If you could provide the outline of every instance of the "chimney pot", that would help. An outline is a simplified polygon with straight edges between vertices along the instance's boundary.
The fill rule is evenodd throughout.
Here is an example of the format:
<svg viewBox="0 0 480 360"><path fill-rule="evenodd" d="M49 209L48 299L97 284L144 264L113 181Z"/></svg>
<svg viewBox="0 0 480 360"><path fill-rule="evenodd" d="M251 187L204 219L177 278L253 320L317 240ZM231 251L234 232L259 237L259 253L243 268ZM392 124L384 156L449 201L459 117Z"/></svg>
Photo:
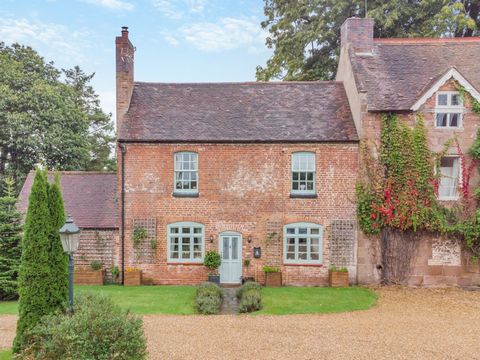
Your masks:
<svg viewBox="0 0 480 360"><path fill-rule="evenodd" d="M121 29L122 37L127 37L128 39L128 26L122 26Z"/></svg>

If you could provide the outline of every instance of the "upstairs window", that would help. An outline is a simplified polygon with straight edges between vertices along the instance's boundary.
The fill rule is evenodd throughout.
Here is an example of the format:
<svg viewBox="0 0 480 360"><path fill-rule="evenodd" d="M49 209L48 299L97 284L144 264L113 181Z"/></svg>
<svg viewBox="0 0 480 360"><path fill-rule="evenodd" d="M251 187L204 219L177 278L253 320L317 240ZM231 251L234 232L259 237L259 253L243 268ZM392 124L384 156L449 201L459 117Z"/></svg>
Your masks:
<svg viewBox="0 0 480 360"><path fill-rule="evenodd" d="M315 175L316 169L315 158L315 154L310 152L298 152L292 154L292 182L291 193L301 195L308 195L315 194Z"/></svg>
<svg viewBox="0 0 480 360"><path fill-rule="evenodd" d="M456 128L461 127L462 116L463 112L463 102L458 92L438 92L436 98L436 110L435 108L436 116L436 127L441 128Z"/></svg>
<svg viewBox="0 0 480 360"><path fill-rule="evenodd" d="M460 174L460 158L455 156L447 156L441 158L440 163L440 174L441 174L438 192L440 200L456 200L458 197L458 193L457 191Z"/></svg>
<svg viewBox="0 0 480 360"><path fill-rule="evenodd" d="M198 154L191 152L179 152L175 153L174 164L174 176L175 188L174 192L179 193L198 193Z"/></svg>

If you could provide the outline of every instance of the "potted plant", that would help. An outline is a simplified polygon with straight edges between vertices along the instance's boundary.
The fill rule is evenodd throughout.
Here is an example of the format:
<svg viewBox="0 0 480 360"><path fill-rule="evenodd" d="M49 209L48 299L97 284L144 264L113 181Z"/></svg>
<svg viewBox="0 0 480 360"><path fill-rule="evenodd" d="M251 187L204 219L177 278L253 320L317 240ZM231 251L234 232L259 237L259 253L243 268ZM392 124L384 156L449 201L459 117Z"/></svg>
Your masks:
<svg viewBox="0 0 480 360"><path fill-rule="evenodd" d="M91 262L90 267L86 267L77 269L74 273L74 283L80 285L103 285L104 277L104 273L103 266L102 262L96 260Z"/></svg>
<svg viewBox="0 0 480 360"><path fill-rule="evenodd" d="M337 267L333 264L329 269L329 285L332 287L347 287L349 286L349 282L348 269L344 267Z"/></svg>
<svg viewBox="0 0 480 360"><path fill-rule="evenodd" d="M142 284L142 271L141 269L133 268L126 268L125 271L124 285L127 286L137 286Z"/></svg>
<svg viewBox="0 0 480 360"><path fill-rule="evenodd" d="M246 269L246 276L242 277L242 284L249 281L254 281L254 277L248 276L250 275L249 268L251 264L251 260L249 259L245 259L243 263L243 264Z"/></svg>
<svg viewBox="0 0 480 360"><path fill-rule="evenodd" d="M218 268L220 267L221 263L221 257L219 253L213 250L206 252L206 254L204 260L204 264L210 271L210 272L208 276L208 281L216 284L220 284L220 276L218 273Z"/></svg>
<svg viewBox="0 0 480 360"><path fill-rule="evenodd" d="M282 285L282 277L281 270L279 267L273 266L265 266L264 265L263 270L265 274L265 286L268 287L281 287Z"/></svg>

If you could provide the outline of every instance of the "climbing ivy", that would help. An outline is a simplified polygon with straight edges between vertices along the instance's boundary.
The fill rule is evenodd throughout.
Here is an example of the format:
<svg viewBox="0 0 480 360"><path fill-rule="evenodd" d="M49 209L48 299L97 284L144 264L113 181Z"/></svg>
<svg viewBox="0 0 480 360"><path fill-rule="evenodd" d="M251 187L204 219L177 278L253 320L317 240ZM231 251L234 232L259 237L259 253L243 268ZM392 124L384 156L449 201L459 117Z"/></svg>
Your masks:
<svg viewBox="0 0 480 360"><path fill-rule="evenodd" d="M468 163L457 139L453 138L446 142L443 151L437 154L429 150L427 140L427 132L422 114L417 114L417 120L413 129L401 122L395 114L383 114L382 119L379 154L375 159L364 145L362 145L362 156L366 165L362 180L356 185L357 205L357 217L362 231L367 234L379 234L382 229L392 229L404 232L416 232L420 230L462 238L474 257L480 256L480 210L477 203L480 198L480 188L475 191L474 199L468 191L472 168L480 163L480 129L477 134L477 138L469 152L473 160ZM454 143L462 160L462 204L449 209L441 205L437 199L438 186L440 174L434 172L435 166L439 168L441 158ZM459 88L462 97L466 93ZM480 103L476 103L480 110Z"/></svg>

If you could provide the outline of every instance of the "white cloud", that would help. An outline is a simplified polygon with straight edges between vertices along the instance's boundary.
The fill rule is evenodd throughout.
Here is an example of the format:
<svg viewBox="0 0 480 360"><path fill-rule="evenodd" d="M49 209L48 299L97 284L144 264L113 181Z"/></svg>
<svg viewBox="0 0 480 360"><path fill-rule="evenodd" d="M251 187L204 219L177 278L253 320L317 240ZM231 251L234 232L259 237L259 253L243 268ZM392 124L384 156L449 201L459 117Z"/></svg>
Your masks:
<svg viewBox="0 0 480 360"><path fill-rule="evenodd" d="M170 33L164 35L165 40L171 44L177 45L182 40L191 44L198 49L203 51L212 52L235 49L241 47L246 47L248 52L253 53L257 53L266 50L264 43L267 33L263 30L258 22L253 19L228 18L223 18L216 22L199 22L190 24L180 28L177 32L176 38Z"/></svg>
<svg viewBox="0 0 480 360"><path fill-rule="evenodd" d="M30 21L24 18L20 19L4 18L0 18L0 39L8 45L12 43L17 42L23 45L28 45L36 48L40 46L48 48L51 53L60 54L59 57L63 60L75 58L79 61L84 58L83 54L83 50L89 46L85 39L90 38L90 33L83 31L72 31L64 26L53 23L46 23L38 21ZM51 55L42 53L42 55Z"/></svg>
<svg viewBox="0 0 480 360"><path fill-rule="evenodd" d="M114 10L125 10L129 11L134 9L134 5L128 2L120 0L82 0L83 2L103 7Z"/></svg>
<svg viewBox="0 0 480 360"><path fill-rule="evenodd" d="M184 17L187 13L197 14L197 15L204 12L207 0L152 0L152 5L166 17L174 20L178 20Z"/></svg>

